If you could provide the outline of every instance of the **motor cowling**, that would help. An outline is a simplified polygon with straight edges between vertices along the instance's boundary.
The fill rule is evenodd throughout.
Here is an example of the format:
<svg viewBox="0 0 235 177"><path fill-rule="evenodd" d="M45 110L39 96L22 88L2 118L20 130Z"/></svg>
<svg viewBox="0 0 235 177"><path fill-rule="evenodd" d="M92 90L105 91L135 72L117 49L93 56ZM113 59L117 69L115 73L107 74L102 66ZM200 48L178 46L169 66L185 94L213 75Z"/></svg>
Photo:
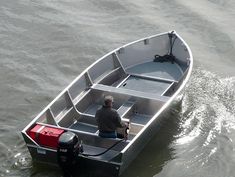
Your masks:
<svg viewBox="0 0 235 177"><path fill-rule="evenodd" d="M65 132L60 136L58 141L57 156L58 163L62 169L65 169L70 168L77 163L77 160L78 154L82 152L83 150L82 146L78 137L75 133L71 132L67 131L69 132Z"/></svg>

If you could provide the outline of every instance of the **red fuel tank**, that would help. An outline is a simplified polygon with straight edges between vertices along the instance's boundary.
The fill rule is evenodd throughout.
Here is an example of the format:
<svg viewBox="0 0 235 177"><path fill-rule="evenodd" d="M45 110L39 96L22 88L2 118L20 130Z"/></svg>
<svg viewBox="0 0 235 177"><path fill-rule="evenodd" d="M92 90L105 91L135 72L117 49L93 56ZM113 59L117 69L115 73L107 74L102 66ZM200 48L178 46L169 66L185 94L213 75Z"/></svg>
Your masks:
<svg viewBox="0 0 235 177"><path fill-rule="evenodd" d="M55 149L57 149L58 145L58 140L60 136L60 135L64 133L64 130L57 128L49 127L41 125L36 124L33 128L28 131L28 135L35 141L40 145L43 146Z"/></svg>

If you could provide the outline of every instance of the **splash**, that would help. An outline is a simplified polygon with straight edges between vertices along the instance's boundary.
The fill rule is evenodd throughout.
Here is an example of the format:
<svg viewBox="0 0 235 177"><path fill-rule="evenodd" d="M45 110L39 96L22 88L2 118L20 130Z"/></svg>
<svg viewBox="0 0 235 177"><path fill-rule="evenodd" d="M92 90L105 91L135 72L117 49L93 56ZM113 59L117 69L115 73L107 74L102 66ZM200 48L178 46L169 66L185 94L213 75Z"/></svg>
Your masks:
<svg viewBox="0 0 235 177"><path fill-rule="evenodd" d="M235 77L227 78L221 78L214 74L210 72L198 69L192 74L192 78L187 88L186 94L183 100L182 105L182 120L180 124L181 132L177 137L176 144L182 144L189 143L199 136L208 135L203 143L204 146L208 145L216 136L216 134L220 134L224 131L230 132L230 131L235 129L235 110L234 106L235 98Z"/></svg>
<svg viewBox="0 0 235 177"><path fill-rule="evenodd" d="M201 176L234 176L235 154L234 156L235 146L235 112L234 108L235 96L235 77L226 78L222 78L215 74L198 68L192 74L191 80L186 89L186 91L182 101L182 108L180 114L179 133L175 137L175 141L170 144L171 148L174 149L174 155L173 159L165 164L161 172L155 175L155 177L160 176L170 177L171 176L190 176L194 177Z"/></svg>

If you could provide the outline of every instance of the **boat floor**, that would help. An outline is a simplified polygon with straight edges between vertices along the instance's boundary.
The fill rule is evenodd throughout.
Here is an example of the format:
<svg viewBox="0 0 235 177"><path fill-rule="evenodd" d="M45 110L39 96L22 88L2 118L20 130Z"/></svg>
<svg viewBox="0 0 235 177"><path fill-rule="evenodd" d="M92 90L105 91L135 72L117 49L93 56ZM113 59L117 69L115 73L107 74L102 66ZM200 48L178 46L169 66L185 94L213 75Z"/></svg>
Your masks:
<svg viewBox="0 0 235 177"><path fill-rule="evenodd" d="M150 61L152 62L148 62L136 65L131 67L125 70L129 73L141 74L142 75L161 78L178 81L181 77L183 73L177 63L165 62L154 62Z"/></svg>
<svg viewBox="0 0 235 177"><path fill-rule="evenodd" d="M95 126L93 125L80 122L77 122L73 124L68 128L73 129L86 132L92 133L96 133L98 130L97 126Z"/></svg>
<svg viewBox="0 0 235 177"><path fill-rule="evenodd" d="M171 83L162 81L158 81L147 79L145 79L133 76L130 76L123 84L118 87L121 88L138 91L142 92L153 93L158 95L162 95L165 91L166 90L171 86Z"/></svg>
<svg viewBox="0 0 235 177"><path fill-rule="evenodd" d="M99 104L91 104L91 106L90 104L84 113L92 115L95 115L96 111L101 107L103 106Z"/></svg>
<svg viewBox="0 0 235 177"><path fill-rule="evenodd" d="M130 118L132 123L143 125L144 125L153 117L145 115L141 114L133 114Z"/></svg>
<svg viewBox="0 0 235 177"><path fill-rule="evenodd" d="M131 90L144 93L148 93L158 95L164 95L165 92L171 87L174 82L178 82L181 78L183 74L183 72L180 67L175 61L174 63L168 62L156 62L150 61L152 62L147 62L136 65L133 66L125 69L127 76L126 78L121 77L120 79L110 86L118 88L122 88L124 89Z"/></svg>

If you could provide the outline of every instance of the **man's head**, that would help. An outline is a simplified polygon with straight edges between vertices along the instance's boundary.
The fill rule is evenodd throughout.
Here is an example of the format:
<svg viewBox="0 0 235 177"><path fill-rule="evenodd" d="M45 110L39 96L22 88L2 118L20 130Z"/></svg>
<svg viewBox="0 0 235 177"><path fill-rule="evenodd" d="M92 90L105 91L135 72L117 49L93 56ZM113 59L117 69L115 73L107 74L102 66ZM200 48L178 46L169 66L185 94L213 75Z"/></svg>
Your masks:
<svg viewBox="0 0 235 177"><path fill-rule="evenodd" d="M104 105L110 107L112 107L113 99L113 97L109 95L110 96L105 96L104 101Z"/></svg>

